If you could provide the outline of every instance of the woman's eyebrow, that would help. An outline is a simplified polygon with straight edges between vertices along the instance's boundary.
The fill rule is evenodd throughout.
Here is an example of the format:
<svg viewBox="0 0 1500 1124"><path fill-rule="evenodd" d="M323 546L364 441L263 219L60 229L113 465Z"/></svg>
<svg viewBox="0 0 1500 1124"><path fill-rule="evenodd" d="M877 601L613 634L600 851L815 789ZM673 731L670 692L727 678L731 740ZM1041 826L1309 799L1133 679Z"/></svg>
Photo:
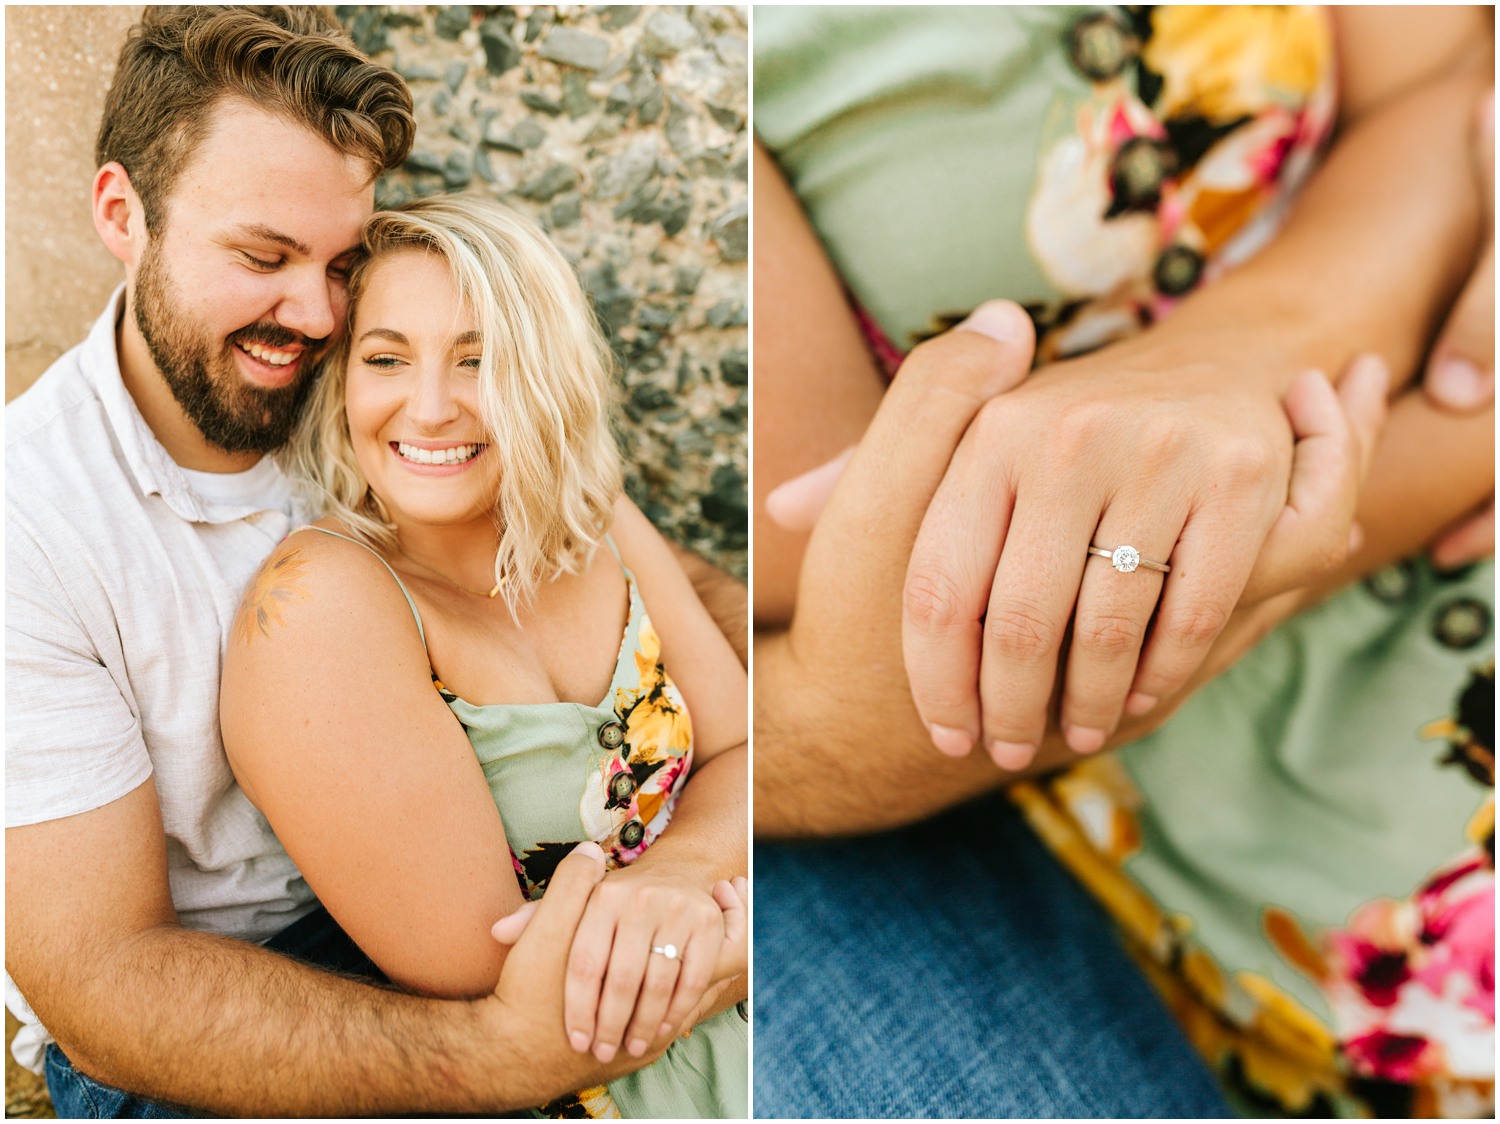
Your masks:
<svg viewBox="0 0 1500 1124"><path fill-rule="evenodd" d="M308 245L291 236L266 225L265 224L242 224L234 229L232 233L239 236L271 242L283 246L304 256L312 256L312 249Z"/></svg>
<svg viewBox="0 0 1500 1124"><path fill-rule="evenodd" d="M361 335L358 342L362 343L372 337L386 340L404 346L409 346L409 340L405 335L392 329L380 328L374 328Z"/></svg>
<svg viewBox="0 0 1500 1124"><path fill-rule="evenodd" d="M472 330L461 334L454 341L454 346L464 346L472 344L477 344L482 342L482 337L480 332L476 330Z"/></svg>

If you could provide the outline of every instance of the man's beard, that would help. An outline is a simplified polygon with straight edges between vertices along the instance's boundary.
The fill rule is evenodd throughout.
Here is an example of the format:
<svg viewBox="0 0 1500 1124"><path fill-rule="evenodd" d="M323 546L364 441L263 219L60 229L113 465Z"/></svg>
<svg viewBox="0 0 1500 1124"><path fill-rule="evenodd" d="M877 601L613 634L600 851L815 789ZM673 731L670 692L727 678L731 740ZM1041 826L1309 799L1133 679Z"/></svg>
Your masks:
<svg viewBox="0 0 1500 1124"><path fill-rule="evenodd" d="M153 359L176 400L209 443L231 453L275 451L289 440L316 381L315 342L274 323L249 325L222 342L207 338L179 311L158 246L154 241L142 257L135 282L135 321ZM286 386L272 389L250 385L235 368L231 340L246 344L254 342L273 348L305 343L296 379Z"/></svg>

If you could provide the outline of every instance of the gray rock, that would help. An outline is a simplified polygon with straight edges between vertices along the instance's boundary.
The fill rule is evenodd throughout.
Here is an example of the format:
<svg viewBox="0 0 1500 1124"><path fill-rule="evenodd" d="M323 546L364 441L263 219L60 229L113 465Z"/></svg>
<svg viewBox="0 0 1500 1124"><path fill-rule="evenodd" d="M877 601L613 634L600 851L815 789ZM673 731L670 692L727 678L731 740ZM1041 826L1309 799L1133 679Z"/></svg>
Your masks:
<svg viewBox="0 0 1500 1124"><path fill-rule="evenodd" d="M581 272L580 279L593 300L596 313L609 336L613 338L620 328L628 324L637 298L636 292L619 282L614 264L607 261Z"/></svg>
<svg viewBox="0 0 1500 1124"><path fill-rule="evenodd" d="M674 269L674 280L673 291L678 295L684 297L690 297L695 294L704 272L703 267L693 266L679 266Z"/></svg>
<svg viewBox="0 0 1500 1124"><path fill-rule="evenodd" d="M574 187L579 181L580 177L577 170L565 164L554 164L517 190L522 197L541 202L548 202L555 196Z"/></svg>
<svg viewBox="0 0 1500 1124"><path fill-rule="evenodd" d="M520 98L523 104L535 111L551 116L558 116L562 111L563 107L561 102L539 91L529 90L523 90L520 94Z"/></svg>
<svg viewBox="0 0 1500 1124"><path fill-rule="evenodd" d="M602 199L619 198L644 186L654 175L656 163L657 145L654 137L646 136L638 140L623 152L608 159L596 174L595 197Z"/></svg>
<svg viewBox="0 0 1500 1124"><path fill-rule="evenodd" d="M414 174L432 174L441 175L444 168L444 161L434 153L424 150L416 150L411 153L403 165L406 170Z"/></svg>
<svg viewBox="0 0 1500 1124"><path fill-rule="evenodd" d="M474 142L473 132L461 121L451 125L448 130L448 134L454 139L467 146L472 146Z"/></svg>
<svg viewBox="0 0 1500 1124"><path fill-rule="evenodd" d="M568 71L563 74L563 88L562 105L569 117L576 120L594 110L598 102L587 91L587 76L576 71Z"/></svg>
<svg viewBox="0 0 1500 1124"><path fill-rule="evenodd" d="M605 103L605 112L620 116L626 116L633 107L629 86L622 82L614 85L611 89Z"/></svg>
<svg viewBox="0 0 1500 1124"><path fill-rule="evenodd" d="M346 19L346 27L357 48L366 55L372 57L388 49L389 43L386 27L383 21L381 8L375 7L361 7L354 9L352 16Z"/></svg>
<svg viewBox="0 0 1500 1124"><path fill-rule="evenodd" d="M384 25L390 29L406 29L420 27L424 24L421 16L411 12L395 10L387 10L383 18Z"/></svg>
<svg viewBox="0 0 1500 1124"><path fill-rule="evenodd" d="M711 115L718 124L725 129L732 132L739 132L743 126L744 120L743 115L735 108L715 105L710 103L706 105Z"/></svg>
<svg viewBox="0 0 1500 1124"><path fill-rule="evenodd" d="M715 469L711 479L712 494L702 497L700 506L704 519L730 530L732 537L736 530L744 538L748 514L744 476L733 465L720 465Z"/></svg>
<svg viewBox="0 0 1500 1124"><path fill-rule="evenodd" d="M720 375L726 384L737 387L747 387L749 378L749 361L748 352L743 349L734 349L724 354L720 360Z"/></svg>
<svg viewBox="0 0 1500 1124"><path fill-rule="evenodd" d="M535 41L540 34L552 21L553 15L549 9L542 7L536 7L527 17L524 36L526 42L530 43Z"/></svg>
<svg viewBox="0 0 1500 1124"><path fill-rule="evenodd" d="M474 154L474 163L475 171L483 181L489 184L496 184L499 180L491 165L488 152L483 148L478 148Z"/></svg>
<svg viewBox="0 0 1500 1124"><path fill-rule="evenodd" d="M445 186L451 190L458 190L468 185L472 180L474 172L472 153L461 149L450 154L444 163L442 172Z"/></svg>
<svg viewBox="0 0 1500 1124"><path fill-rule="evenodd" d="M601 117L583 138L584 143L591 145L610 140L619 135L621 131L621 125L617 118L607 117Z"/></svg>
<svg viewBox="0 0 1500 1124"><path fill-rule="evenodd" d="M393 209L411 200L412 196L406 185L385 174L377 183L375 194L375 208L380 209Z"/></svg>
<svg viewBox="0 0 1500 1124"><path fill-rule="evenodd" d="M709 325L716 328L723 328L745 326L748 322L746 307L742 301L724 300L712 307L706 314L706 320Z"/></svg>
<svg viewBox="0 0 1500 1124"><path fill-rule="evenodd" d="M665 105L665 96L661 86L655 86L651 92L640 102L637 114L637 119L641 125L652 125L661 118Z"/></svg>
<svg viewBox="0 0 1500 1124"><path fill-rule="evenodd" d="M486 56L486 67L489 74L498 76L513 68L521 61L522 53L520 48L512 37L506 24L499 17L490 17L479 25L480 40Z"/></svg>
<svg viewBox="0 0 1500 1124"><path fill-rule="evenodd" d="M447 66L444 71L444 80L451 92L456 95L468 71L468 63L461 61L454 61Z"/></svg>
<svg viewBox="0 0 1500 1124"><path fill-rule="evenodd" d="M552 228L559 229L570 227L580 221L582 213L582 196L575 192L570 192L557 198L549 212L549 221Z"/></svg>
<svg viewBox="0 0 1500 1124"><path fill-rule="evenodd" d="M599 14L599 26L604 30L618 30L629 25L637 18L642 10L640 6L622 5L608 5L596 10Z"/></svg>
<svg viewBox="0 0 1500 1124"><path fill-rule="evenodd" d="M701 135L702 125L697 115L689 104L675 92L667 97L668 108L665 131L669 145L677 154L686 158L698 152L702 146Z"/></svg>
<svg viewBox="0 0 1500 1124"><path fill-rule="evenodd" d="M533 117L527 117L517 124L511 132L511 139L523 150L530 150L538 147L547 140L547 130Z"/></svg>
<svg viewBox="0 0 1500 1124"><path fill-rule="evenodd" d="M631 402L645 414L661 410L672 405L676 400L674 395L665 388L649 383L642 383L632 389Z"/></svg>
<svg viewBox="0 0 1500 1124"><path fill-rule="evenodd" d="M447 115L452 105L452 96L448 89L445 87L439 89L428 102L433 116L441 118Z"/></svg>
<svg viewBox="0 0 1500 1124"><path fill-rule="evenodd" d="M747 41L739 36L726 34L717 36L711 41L711 46L719 59L725 66L737 70L745 69L747 64L748 46Z"/></svg>
<svg viewBox="0 0 1500 1124"><path fill-rule="evenodd" d="M659 214L655 199L660 194L661 188L659 184L652 184L638 190L616 205L612 212L613 217L617 220L629 219L639 225L655 221Z"/></svg>
<svg viewBox="0 0 1500 1124"><path fill-rule="evenodd" d="M409 82L422 81L438 81L442 76L441 71L435 67L424 63L406 63L398 60L395 66L396 72L404 79Z"/></svg>
<svg viewBox="0 0 1500 1124"><path fill-rule="evenodd" d="M696 45L699 40L698 33L689 21L673 11L662 9L653 13L646 23L641 40L641 47L648 54L659 57L667 57Z"/></svg>
<svg viewBox="0 0 1500 1124"><path fill-rule="evenodd" d="M438 37L447 40L457 40L461 34L472 25L472 10L470 6L444 6L439 9L433 23L433 29Z"/></svg>
<svg viewBox="0 0 1500 1124"><path fill-rule="evenodd" d="M609 41L575 28L561 26L552 26L538 51L541 57L560 64L597 72L609 58Z"/></svg>
<svg viewBox="0 0 1500 1124"><path fill-rule="evenodd" d="M692 201L690 194L675 192L662 200L658 207L658 214L666 237L674 237L684 229L691 215Z"/></svg>

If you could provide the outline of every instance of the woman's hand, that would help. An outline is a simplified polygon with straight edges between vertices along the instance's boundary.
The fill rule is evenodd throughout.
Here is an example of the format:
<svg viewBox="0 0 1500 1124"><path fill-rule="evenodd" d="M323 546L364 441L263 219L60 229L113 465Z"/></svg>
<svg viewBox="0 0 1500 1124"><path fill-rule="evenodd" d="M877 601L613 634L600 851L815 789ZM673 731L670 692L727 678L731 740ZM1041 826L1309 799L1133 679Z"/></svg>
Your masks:
<svg viewBox="0 0 1500 1124"><path fill-rule="evenodd" d="M1335 569L1347 552L1360 472L1360 446L1370 447L1384 411L1385 370L1373 363L1350 372L1342 404L1322 376L1312 372L1295 382L1284 402L1205 363L1156 364L1149 349L1120 350L1057 364L983 407L961 442L925 517L912 552L904 594L903 646L916 706L937 747L953 756L966 755L981 736L997 765L1014 770L1028 765L1044 735L1065 635L1072 624L1061 702L1062 731L1076 753L1101 749L1124 712L1143 713L1191 679L1239 602L1267 545L1255 594L1264 598ZM1166 577L1144 568L1122 573L1087 551L1124 545L1173 569Z"/></svg>
<svg viewBox="0 0 1500 1124"><path fill-rule="evenodd" d="M608 875L595 890L573 940L565 983L564 1020L570 1044L579 1052L591 1051L602 1064L613 1060L622 1044L633 1057L643 1056L654 1041L673 1035L694 1011L710 985L743 973L748 965L748 884L744 878L717 882L709 894L663 873L626 867ZM494 936L504 944L516 943L538 905L533 901L495 925Z"/></svg>

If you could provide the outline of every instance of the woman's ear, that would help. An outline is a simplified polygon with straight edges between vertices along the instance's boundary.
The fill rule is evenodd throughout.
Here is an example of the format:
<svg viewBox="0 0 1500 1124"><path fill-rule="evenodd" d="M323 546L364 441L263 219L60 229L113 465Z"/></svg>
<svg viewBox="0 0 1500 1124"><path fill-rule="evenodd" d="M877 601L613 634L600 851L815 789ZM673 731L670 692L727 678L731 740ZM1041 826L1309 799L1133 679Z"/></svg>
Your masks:
<svg viewBox="0 0 1500 1124"><path fill-rule="evenodd" d="M142 204L132 185L127 170L119 162L110 162L98 169L93 182L92 209L95 228L106 248L133 273L145 248L146 231Z"/></svg>

